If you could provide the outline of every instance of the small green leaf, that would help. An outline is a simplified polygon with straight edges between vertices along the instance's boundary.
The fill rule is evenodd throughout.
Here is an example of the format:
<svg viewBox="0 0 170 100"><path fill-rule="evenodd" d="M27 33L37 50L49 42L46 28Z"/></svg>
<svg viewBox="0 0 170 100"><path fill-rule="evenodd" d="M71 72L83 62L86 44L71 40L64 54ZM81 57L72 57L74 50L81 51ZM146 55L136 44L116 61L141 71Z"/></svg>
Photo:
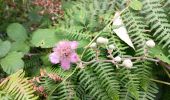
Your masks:
<svg viewBox="0 0 170 100"><path fill-rule="evenodd" d="M6 55L8 55L6 54L10 51L11 45L12 44L8 41L3 41L5 42L1 42L0 45L0 58L4 57Z"/></svg>
<svg viewBox="0 0 170 100"><path fill-rule="evenodd" d="M42 18L42 16L41 16L36 12L38 11L33 11L29 13L28 16L29 20L30 20L35 23L38 22L40 22Z"/></svg>
<svg viewBox="0 0 170 100"><path fill-rule="evenodd" d="M28 36L27 37L27 33L25 29L21 24L17 23L14 23L10 24L7 28L7 34L12 40L17 41L25 41L26 40Z"/></svg>
<svg viewBox="0 0 170 100"><path fill-rule="evenodd" d="M78 42L78 48L83 48L89 44L90 42L90 40L84 40L86 39L79 41Z"/></svg>
<svg viewBox="0 0 170 100"><path fill-rule="evenodd" d="M77 53L80 54L84 51L84 47L86 47L90 42L90 40L80 40L82 41L78 41L78 44Z"/></svg>
<svg viewBox="0 0 170 100"><path fill-rule="evenodd" d="M41 56L41 59L44 65L51 65L51 63L49 59L49 54Z"/></svg>
<svg viewBox="0 0 170 100"><path fill-rule="evenodd" d="M3 71L4 71L8 74L11 74L16 72L21 69L23 69L24 65L24 61L21 59L23 56L24 55L20 52L12 52L8 54L5 58L1 59L1 64Z"/></svg>
<svg viewBox="0 0 170 100"><path fill-rule="evenodd" d="M149 53L150 55L159 59L162 61L167 63L170 64L170 59L166 56L161 48L162 47L157 46L153 48L151 48L149 49Z"/></svg>
<svg viewBox="0 0 170 100"><path fill-rule="evenodd" d="M59 37L58 39L55 31L56 30L50 29L38 29L38 30L34 32L32 38L31 43L36 47L46 48L50 48L54 46L58 41L59 40L61 39Z"/></svg>
<svg viewBox="0 0 170 100"><path fill-rule="evenodd" d="M136 0L132 0L130 3L130 7L135 10L141 10L142 8L142 3L140 1Z"/></svg>
<svg viewBox="0 0 170 100"><path fill-rule="evenodd" d="M12 44L11 51L15 51L19 52L28 53L30 49L30 48L26 43L22 42L13 42Z"/></svg>

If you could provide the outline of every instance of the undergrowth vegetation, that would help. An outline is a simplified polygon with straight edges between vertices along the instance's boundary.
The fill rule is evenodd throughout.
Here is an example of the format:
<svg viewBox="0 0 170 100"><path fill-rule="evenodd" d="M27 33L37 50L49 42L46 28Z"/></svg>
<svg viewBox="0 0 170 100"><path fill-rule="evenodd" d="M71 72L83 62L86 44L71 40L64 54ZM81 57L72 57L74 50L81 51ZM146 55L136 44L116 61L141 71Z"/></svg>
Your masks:
<svg viewBox="0 0 170 100"><path fill-rule="evenodd" d="M0 100L170 100L170 79L170 6L170 0L0 0L0 83Z"/></svg>

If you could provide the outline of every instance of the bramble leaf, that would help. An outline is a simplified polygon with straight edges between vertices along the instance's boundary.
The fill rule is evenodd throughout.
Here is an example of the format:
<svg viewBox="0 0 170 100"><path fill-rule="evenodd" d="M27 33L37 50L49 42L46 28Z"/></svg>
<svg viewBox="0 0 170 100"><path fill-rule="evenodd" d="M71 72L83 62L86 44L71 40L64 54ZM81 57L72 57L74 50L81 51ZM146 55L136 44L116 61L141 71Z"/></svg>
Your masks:
<svg viewBox="0 0 170 100"><path fill-rule="evenodd" d="M8 41L3 41L5 42L1 42L0 45L0 58L4 57L6 55L8 55L6 54L10 51L11 45L12 44Z"/></svg>
<svg viewBox="0 0 170 100"><path fill-rule="evenodd" d="M21 24L17 23L13 23L9 25L7 29L7 34L10 38L11 39L15 41L25 41L27 38L28 37L27 34L26 30Z"/></svg>
<svg viewBox="0 0 170 100"><path fill-rule="evenodd" d="M32 38L31 43L36 47L46 48L50 48L54 46L60 38L57 38L57 36L55 30L51 29L38 29L38 30L34 32Z"/></svg>
<svg viewBox="0 0 170 100"><path fill-rule="evenodd" d="M16 72L20 69L23 69L24 65L24 61L21 59L23 56L24 55L20 52L12 52L8 54L5 58L1 59L1 63L0 61L3 70L8 74L11 74Z"/></svg>
<svg viewBox="0 0 170 100"><path fill-rule="evenodd" d="M11 51L14 51L26 53L29 52L30 47L28 46L29 45L23 42L13 42L12 44Z"/></svg>

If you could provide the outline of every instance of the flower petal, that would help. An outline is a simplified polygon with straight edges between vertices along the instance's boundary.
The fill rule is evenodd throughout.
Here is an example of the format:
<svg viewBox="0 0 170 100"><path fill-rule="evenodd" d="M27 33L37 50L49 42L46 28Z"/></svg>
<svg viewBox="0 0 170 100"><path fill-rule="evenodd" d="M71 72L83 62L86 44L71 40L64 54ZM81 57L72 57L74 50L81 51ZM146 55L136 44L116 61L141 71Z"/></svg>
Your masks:
<svg viewBox="0 0 170 100"><path fill-rule="evenodd" d="M49 60L50 58L51 63L55 64L59 63L60 57L59 59L59 55L55 52L51 53L49 56Z"/></svg>
<svg viewBox="0 0 170 100"><path fill-rule="evenodd" d="M72 53L71 56L71 58L70 59L72 63L75 63L79 61L79 58L77 54L76 53Z"/></svg>
<svg viewBox="0 0 170 100"><path fill-rule="evenodd" d="M76 49L78 46L78 42L77 41L73 41L71 42L70 43L71 49Z"/></svg>
<svg viewBox="0 0 170 100"><path fill-rule="evenodd" d="M62 59L61 62L61 66L64 70L68 70L70 67L70 61L67 59Z"/></svg>
<svg viewBox="0 0 170 100"><path fill-rule="evenodd" d="M55 52L59 51L57 47L54 47L53 50Z"/></svg>

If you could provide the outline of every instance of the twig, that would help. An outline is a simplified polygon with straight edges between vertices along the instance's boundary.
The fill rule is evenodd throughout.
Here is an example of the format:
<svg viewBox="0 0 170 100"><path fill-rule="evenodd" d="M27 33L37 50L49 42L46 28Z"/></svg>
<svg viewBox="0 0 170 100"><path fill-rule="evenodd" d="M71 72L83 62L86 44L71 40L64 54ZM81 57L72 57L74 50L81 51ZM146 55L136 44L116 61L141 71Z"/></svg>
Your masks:
<svg viewBox="0 0 170 100"><path fill-rule="evenodd" d="M164 84L165 84L170 86L170 83L168 82L158 80L152 79L149 80L159 83Z"/></svg>
<svg viewBox="0 0 170 100"><path fill-rule="evenodd" d="M88 62L82 61L81 60L82 65L84 65L85 66L95 62L108 62L112 63L117 64L116 61L115 61L113 56L109 53L111 55L110 59L111 58L110 60L105 59L107 60L103 59L105 60L95 59L94 59ZM146 57L141 56L139 57L126 57L121 59L123 60L127 59L136 60L147 60L157 62L159 62L159 60L150 58L146 58Z"/></svg>
<svg viewBox="0 0 170 100"><path fill-rule="evenodd" d="M160 65L165 66L169 71L170 69L170 65L165 63L161 61L160 62L159 61Z"/></svg>
<svg viewBox="0 0 170 100"><path fill-rule="evenodd" d="M25 56L30 56L41 55L40 53L29 53L25 54Z"/></svg>
<svg viewBox="0 0 170 100"><path fill-rule="evenodd" d="M164 70L170 79L170 75L166 68L162 66Z"/></svg>

